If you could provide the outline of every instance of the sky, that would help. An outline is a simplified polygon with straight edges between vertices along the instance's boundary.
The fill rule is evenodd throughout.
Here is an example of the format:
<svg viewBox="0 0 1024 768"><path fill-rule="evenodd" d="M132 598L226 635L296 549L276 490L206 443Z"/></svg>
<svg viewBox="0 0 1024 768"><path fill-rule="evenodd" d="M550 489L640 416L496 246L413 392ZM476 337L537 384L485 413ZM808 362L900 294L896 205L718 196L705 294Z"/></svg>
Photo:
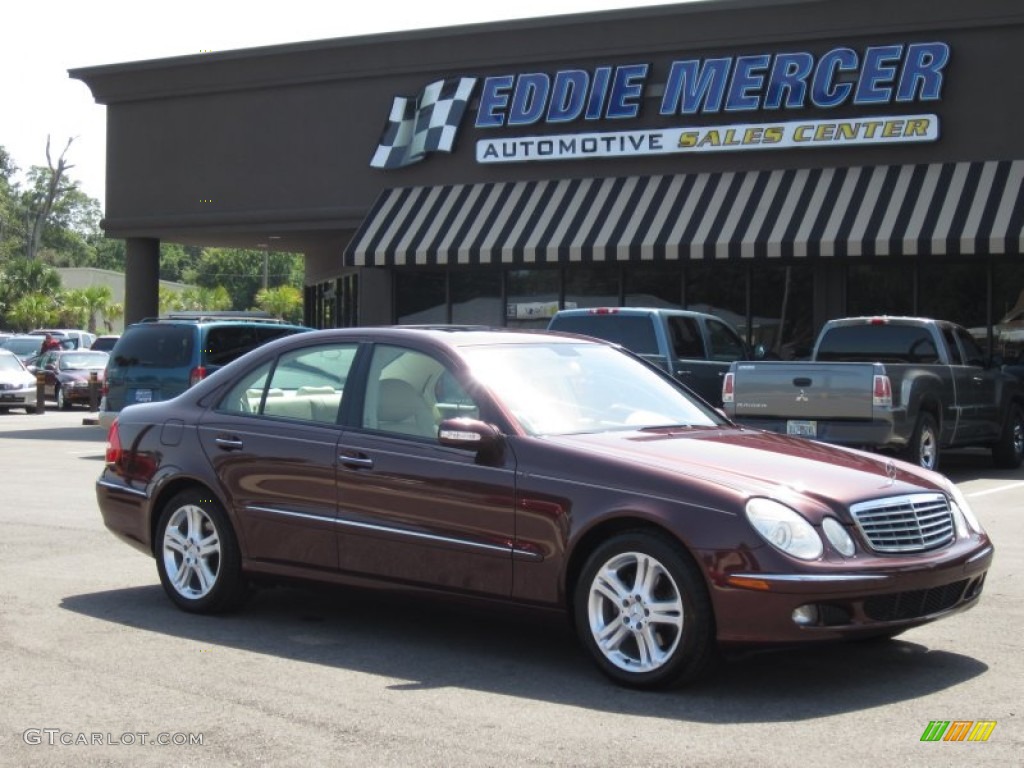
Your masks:
<svg viewBox="0 0 1024 768"><path fill-rule="evenodd" d="M142 0L7 0L0 8L0 105L0 142L23 172L33 165L45 166L47 135L51 141L51 157L55 163L69 139L74 139L65 156L73 167L68 173L87 195L103 202L105 177L105 108L95 103L85 83L68 78L68 69L270 45L462 24L667 4L641 0L519 0L510 4L464 0L388 0L384 2L327 2L323 0L177 0L168 4Z"/></svg>

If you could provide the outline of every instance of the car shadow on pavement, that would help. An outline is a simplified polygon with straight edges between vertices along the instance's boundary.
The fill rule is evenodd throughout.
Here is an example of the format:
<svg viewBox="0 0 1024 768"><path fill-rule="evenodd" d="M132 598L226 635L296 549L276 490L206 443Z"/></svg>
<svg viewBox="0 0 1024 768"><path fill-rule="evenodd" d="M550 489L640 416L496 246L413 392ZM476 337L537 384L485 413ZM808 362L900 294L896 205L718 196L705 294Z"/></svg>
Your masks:
<svg viewBox="0 0 1024 768"><path fill-rule="evenodd" d="M32 440L43 440L105 443L107 435L107 431L91 425L87 426L59 426L48 428L13 430L0 433L0 438L5 439Z"/></svg>
<svg viewBox="0 0 1024 768"><path fill-rule="evenodd" d="M988 666L970 656L926 647L910 640L839 644L729 655L711 678L680 690L654 694L621 688L606 680L591 664L562 617L513 614L349 589L277 587L258 590L239 613L219 618L180 613L167 599L158 585L68 596L60 604L67 610L104 621L194 641L201 651L217 646L409 681L389 686L390 691L459 687L609 712L703 723L762 723L813 719L910 700L959 685L986 672Z"/></svg>

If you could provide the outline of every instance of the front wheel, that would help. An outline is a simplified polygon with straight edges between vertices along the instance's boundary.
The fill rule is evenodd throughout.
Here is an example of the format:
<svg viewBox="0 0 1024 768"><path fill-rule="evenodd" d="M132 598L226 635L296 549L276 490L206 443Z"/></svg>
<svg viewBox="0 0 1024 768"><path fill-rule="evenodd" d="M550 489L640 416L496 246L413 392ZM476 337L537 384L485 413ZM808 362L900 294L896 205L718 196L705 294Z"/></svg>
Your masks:
<svg viewBox="0 0 1024 768"><path fill-rule="evenodd" d="M57 385L55 399L59 410L69 410L71 407L71 403L66 399L64 391L62 387L58 386Z"/></svg>
<svg viewBox="0 0 1024 768"><path fill-rule="evenodd" d="M939 465L939 433L937 424L933 416L928 413L922 413L919 417L910 443L906 452L906 460L928 470L937 470Z"/></svg>
<svg viewBox="0 0 1024 768"><path fill-rule="evenodd" d="M1018 403L1013 403L1009 407L1000 437L992 449L994 464L999 468L1015 469L1021 466L1024 456L1024 410Z"/></svg>
<svg viewBox="0 0 1024 768"><path fill-rule="evenodd" d="M246 586L241 570L241 559L236 537L229 521L221 506L208 495L187 490L172 498L164 507L157 525L155 553L160 580L167 594L180 609L196 613L221 613L237 607L245 596Z"/></svg>
<svg viewBox="0 0 1024 768"><path fill-rule="evenodd" d="M674 542L656 533L640 531L617 536L604 543L588 558L575 589L574 616L581 641L604 673L620 684L641 688L663 688L694 681L711 670L717 658L712 607L701 573L690 557Z"/></svg>

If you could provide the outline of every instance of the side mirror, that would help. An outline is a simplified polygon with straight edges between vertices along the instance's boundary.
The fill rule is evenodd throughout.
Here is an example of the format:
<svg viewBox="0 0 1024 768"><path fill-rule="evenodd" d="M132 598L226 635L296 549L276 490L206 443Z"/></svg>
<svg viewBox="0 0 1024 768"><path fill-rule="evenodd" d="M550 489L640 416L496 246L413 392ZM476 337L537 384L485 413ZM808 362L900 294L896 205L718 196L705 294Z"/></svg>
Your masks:
<svg viewBox="0 0 1024 768"><path fill-rule="evenodd" d="M764 360L767 355L767 351L764 344L759 344L754 347L753 353L753 360Z"/></svg>
<svg viewBox="0 0 1024 768"><path fill-rule="evenodd" d="M500 448L502 444L502 435L495 427L480 420L462 417L441 420L438 431L438 441L443 446L472 451L478 454L490 452Z"/></svg>

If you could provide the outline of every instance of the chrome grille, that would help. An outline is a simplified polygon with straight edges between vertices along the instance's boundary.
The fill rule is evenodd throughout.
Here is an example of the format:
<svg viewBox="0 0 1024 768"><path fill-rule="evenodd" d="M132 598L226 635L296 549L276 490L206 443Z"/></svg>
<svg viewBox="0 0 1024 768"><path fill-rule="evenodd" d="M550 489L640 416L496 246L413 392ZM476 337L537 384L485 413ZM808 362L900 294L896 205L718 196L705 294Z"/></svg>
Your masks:
<svg viewBox="0 0 1024 768"><path fill-rule="evenodd" d="M852 505L851 512L858 527L873 550L882 553L907 553L931 550L949 544L954 539L954 521L947 498L940 493L927 493L885 498Z"/></svg>

